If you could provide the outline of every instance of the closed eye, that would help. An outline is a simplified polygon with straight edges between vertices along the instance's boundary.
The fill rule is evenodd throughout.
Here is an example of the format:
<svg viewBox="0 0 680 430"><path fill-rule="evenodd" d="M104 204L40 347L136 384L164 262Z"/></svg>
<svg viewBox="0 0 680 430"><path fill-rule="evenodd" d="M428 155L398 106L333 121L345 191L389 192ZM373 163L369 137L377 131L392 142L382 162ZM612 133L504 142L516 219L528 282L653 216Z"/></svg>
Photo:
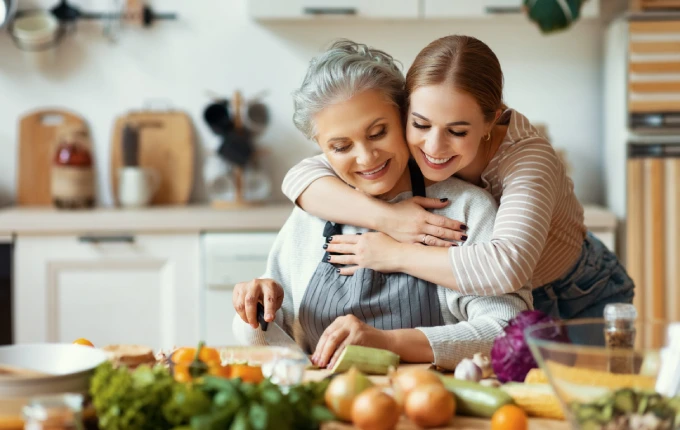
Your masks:
<svg viewBox="0 0 680 430"><path fill-rule="evenodd" d="M452 130L449 130L449 133L457 137L463 137L467 135L467 131L461 132L456 132Z"/></svg>
<svg viewBox="0 0 680 430"><path fill-rule="evenodd" d="M339 153L345 152L349 149L350 145L347 145L343 146L335 146L332 148L334 152Z"/></svg>
<svg viewBox="0 0 680 430"><path fill-rule="evenodd" d="M427 129L431 127L428 125L420 124L414 121L412 122L412 126L418 129Z"/></svg>

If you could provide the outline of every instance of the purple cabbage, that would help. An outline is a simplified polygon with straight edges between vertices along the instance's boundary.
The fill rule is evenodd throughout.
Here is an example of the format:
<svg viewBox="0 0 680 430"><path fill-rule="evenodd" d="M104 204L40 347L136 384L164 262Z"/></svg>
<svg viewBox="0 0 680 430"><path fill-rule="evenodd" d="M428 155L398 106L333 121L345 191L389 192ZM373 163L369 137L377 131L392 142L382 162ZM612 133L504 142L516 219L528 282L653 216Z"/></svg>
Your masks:
<svg viewBox="0 0 680 430"><path fill-rule="evenodd" d="M504 383L509 381L520 382L524 381L528 372L538 366L525 339L524 333L525 329L536 324L555 322L553 318L538 310L520 312L504 330L505 334L495 339L491 352L491 359L492 367L499 381ZM534 336L547 340L570 343L566 331L559 327L541 329Z"/></svg>

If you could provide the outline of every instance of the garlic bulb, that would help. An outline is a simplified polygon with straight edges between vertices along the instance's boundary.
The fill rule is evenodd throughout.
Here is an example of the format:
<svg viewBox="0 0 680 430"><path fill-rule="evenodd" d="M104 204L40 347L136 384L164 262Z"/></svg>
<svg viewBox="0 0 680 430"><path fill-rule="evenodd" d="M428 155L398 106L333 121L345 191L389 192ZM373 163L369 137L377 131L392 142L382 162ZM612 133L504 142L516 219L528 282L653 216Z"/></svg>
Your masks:
<svg viewBox="0 0 680 430"><path fill-rule="evenodd" d="M493 371L489 357L481 353L477 353L473 356L472 360L480 369L482 373L482 378L486 379L493 375Z"/></svg>
<svg viewBox="0 0 680 430"><path fill-rule="evenodd" d="M454 377L457 379L479 382L482 378L482 372L480 368L470 359L464 359L455 367Z"/></svg>

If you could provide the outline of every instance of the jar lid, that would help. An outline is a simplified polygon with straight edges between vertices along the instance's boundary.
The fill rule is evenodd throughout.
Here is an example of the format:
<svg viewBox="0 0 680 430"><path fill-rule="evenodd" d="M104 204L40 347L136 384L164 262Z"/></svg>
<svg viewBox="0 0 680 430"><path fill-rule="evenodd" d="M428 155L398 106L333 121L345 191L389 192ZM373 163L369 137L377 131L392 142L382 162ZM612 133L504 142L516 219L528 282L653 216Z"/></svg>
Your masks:
<svg viewBox="0 0 680 430"><path fill-rule="evenodd" d="M637 317L637 312L635 306L631 304L623 303L613 303L605 306L604 313L604 319L608 321L615 320L635 320Z"/></svg>

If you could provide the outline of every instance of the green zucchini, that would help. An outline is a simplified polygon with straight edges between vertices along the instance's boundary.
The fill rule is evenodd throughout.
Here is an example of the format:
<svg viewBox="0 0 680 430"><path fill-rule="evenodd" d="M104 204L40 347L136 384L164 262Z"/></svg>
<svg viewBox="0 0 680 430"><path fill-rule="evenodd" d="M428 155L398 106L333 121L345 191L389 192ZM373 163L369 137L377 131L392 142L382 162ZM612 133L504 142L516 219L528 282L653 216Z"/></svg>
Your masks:
<svg viewBox="0 0 680 430"><path fill-rule="evenodd" d="M442 376L441 379L447 390L455 395L456 401L456 414L460 415L486 418L490 418L496 410L505 405L514 403L512 396L497 388L487 387L475 382L462 380L447 376Z"/></svg>

